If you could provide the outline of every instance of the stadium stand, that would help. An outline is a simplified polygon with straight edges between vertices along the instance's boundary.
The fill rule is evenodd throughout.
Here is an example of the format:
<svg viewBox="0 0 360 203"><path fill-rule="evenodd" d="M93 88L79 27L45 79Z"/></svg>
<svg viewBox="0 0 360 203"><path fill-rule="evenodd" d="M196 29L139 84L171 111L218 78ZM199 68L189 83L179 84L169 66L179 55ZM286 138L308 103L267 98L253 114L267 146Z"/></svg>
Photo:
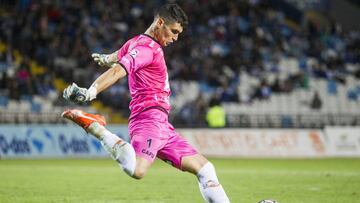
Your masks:
<svg viewBox="0 0 360 203"><path fill-rule="evenodd" d="M293 1L279 1L282 8L276 7L269 1L239 1L200 0L179 2L189 15L190 25L178 42L166 49L172 92L173 111L171 117L175 124L184 127L206 127L205 116L211 97L219 98L227 114L228 127L322 127L327 124L338 125L360 125L360 32L355 30L345 30L330 17L319 14L310 18L304 9L311 5L324 8L322 1L314 1L310 4L293 5ZM63 122L60 118L60 112L70 104L61 99L62 90L72 81L76 81L81 86L88 86L105 69L97 67L89 55L94 52L109 53L119 48L124 41L134 34L143 32L144 27L152 21L152 10L164 1L73 1L64 1L2 1L0 20L0 119L1 123L22 122ZM84 107L90 111L105 114L112 123L125 123L129 114L127 106L130 100L126 81L121 81L106 92L101 94L98 101ZM289 16L289 10L296 10L297 16ZM104 7L108 3L112 3L112 7Z"/></svg>

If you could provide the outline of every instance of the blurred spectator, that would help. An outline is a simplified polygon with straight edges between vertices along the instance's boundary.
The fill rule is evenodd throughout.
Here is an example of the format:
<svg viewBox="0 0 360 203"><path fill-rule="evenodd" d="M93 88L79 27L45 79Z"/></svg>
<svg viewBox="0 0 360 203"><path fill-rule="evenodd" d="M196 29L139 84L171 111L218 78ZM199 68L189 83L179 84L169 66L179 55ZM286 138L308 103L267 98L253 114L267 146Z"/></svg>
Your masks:
<svg viewBox="0 0 360 203"><path fill-rule="evenodd" d="M188 102L184 104L181 108L179 113L175 116L175 121L187 127L202 127L206 126L206 121L205 119L206 111L208 107L207 100L202 96L204 95L200 93L198 97L193 101Z"/></svg>
<svg viewBox="0 0 360 203"><path fill-rule="evenodd" d="M225 127L226 125L226 117L224 109L221 106L218 98L214 97L210 100L210 103L209 108L206 114L206 119L209 127L214 128L218 128Z"/></svg>
<svg viewBox="0 0 360 203"><path fill-rule="evenodd" d="M322 100L319 95L318 91L315 91L315 92L312 99L311 100L310 106L312 108L310 109L319 110L322 108Z"/></svg>
<svg viewBox="0 0 360 203"><path fill-rule="evenodd" d="M255 91L253 98L255 99L264 100L269 99L272 93L272 92L271 88L265 80L262 80L261 84L260 85Z"/></svg>

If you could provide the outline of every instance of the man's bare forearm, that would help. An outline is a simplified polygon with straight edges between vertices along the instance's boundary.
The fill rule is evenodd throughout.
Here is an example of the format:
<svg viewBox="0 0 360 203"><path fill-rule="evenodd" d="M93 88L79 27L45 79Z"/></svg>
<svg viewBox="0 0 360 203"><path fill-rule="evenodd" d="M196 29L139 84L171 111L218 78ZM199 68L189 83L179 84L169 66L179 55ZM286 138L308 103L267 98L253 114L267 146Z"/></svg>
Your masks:
<svg viewBox="0 0 360 203"><path fill-rule="evenodd" d="M126 74L127 74L125 70L121 65L116 63L115 65L114 65L109 69L97 78L93 83L89 89L91 88L95 88L96 90L96 94L98 94L112 85L120 79L126 76Z"/></svg>

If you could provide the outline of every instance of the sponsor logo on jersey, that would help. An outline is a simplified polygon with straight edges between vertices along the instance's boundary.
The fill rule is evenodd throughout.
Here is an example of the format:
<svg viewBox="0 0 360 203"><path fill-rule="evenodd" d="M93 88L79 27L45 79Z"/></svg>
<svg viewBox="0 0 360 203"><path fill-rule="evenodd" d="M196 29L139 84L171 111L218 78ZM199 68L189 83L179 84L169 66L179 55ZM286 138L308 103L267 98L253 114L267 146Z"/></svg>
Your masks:
<svg viewBox="0 0 360 203"><path fill-rule="evenodd" d="M139 52L137 49L133 49L133 51L132 49L130 53L129 53L131 57L135 59L137 55Z"/></svg>

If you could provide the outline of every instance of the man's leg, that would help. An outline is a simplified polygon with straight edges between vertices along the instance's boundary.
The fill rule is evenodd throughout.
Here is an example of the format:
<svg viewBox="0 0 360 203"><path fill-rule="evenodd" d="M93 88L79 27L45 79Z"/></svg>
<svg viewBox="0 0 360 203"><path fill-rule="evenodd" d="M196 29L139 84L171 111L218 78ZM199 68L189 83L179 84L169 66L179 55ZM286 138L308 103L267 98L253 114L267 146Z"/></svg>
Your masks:
<svg viewBox="0 0 360 203"><path fill-rule="evenodd" d="M136 157L135 152L132 146L108 130L102 125L97 122L92 122L86 130L86 131L91 134L99 140L104 148L110 155L115 161L117 161L126 174L133 177L136 169Z"/></svg>
<svg viewBox="0 0 360 203"><path fill-rule="evenodd" d="M142 179L146 174L148 170L152 164L149 161L142 157L138 156L136 156L136 167L134 173L132 177L139 180L140 179Z"/></svg>
<svg viewBox="0 0 360 203"><path fill-rule="evenodd" d="M199 154L195 154L197 155L185 156L182 158L181 167L182 170L189 172L197 176L200 190L203 197L207 202L216 203L228 203L230 202L228 198L217 177L214 166L203 156Z"/></svg>
<svg viewBox="0 0 360 203"><path fill-rule="evenodd" d="M175 167L181 170L189 172L197 176L201 193L205 200L210 203L228 203L230 202L227 196L219 182L214 168L212 164L203 156L198 153L185 139L176 132L171 124L168 124L169 128L170 136L166 145L159 150L157 156L161 159L168 163L170 163Z"/></svg>
<svg viewBox="0 0 360 203"><path fill-rule="evenodd" d="M136 155L135 151L132 145L124 141L120 138L114 134L109 131L104 127L95 122L89 126L88 131L90 133L96 137L103 137L101 142L104 147L109 153L112 158L117 161L124 171L130 176L136 179L141 179L145 176L148 169L152 163L142 157Z"/></svg>
<svg viewBox="0 0 360 203"><path fill-rule="evenodd" d="M66 118L74 122L80 126L86 131L91 134L99 140L105 149L115 161L117 161L123 170L130 176L137 179L141 179L145 175L148 168L150 167L151 163L142 157L138 157L135 155L135 151L131 144L127 143L104 127L106 123L104 117L97 115L89 114L82 111L74 109L63 112L62 117Z"/></svg>

